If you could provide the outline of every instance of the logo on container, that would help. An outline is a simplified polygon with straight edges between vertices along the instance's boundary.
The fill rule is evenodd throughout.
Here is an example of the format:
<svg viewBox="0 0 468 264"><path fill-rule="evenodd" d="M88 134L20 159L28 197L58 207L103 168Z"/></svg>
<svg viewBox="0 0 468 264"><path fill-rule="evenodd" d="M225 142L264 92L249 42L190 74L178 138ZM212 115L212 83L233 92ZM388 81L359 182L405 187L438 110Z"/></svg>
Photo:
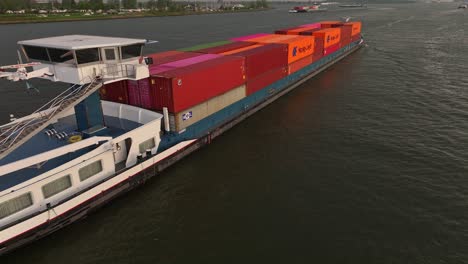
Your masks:
<svg viewBox="0 0 468 264"><path fill-rule="evenodd" d="M304 47L299 48L298 51L299 49L299 53L302 53L310 51L312 48L312 44L310 44Z"/></svg>
<svg viewBox="0 0 468 264"><path fill-rule="evenodd" d="M293 58L294 57L297 55L297 47L296 45L293 49L292 54Z"/></svg>
<svg viewBox="0 0 468 264"><path fill-rule="evenodd" d="M327 38L326 42L328 42L326 43L330 42L330 35L328 35Z"/></svg>
<svg viewBox="0 0 468 264"><path fill-rule="evenodd" d="M192 118L193 114L192 116L192 111L190 111L188 112L183 114L182 116L182 120L185 121L191 118Z"/></svg>

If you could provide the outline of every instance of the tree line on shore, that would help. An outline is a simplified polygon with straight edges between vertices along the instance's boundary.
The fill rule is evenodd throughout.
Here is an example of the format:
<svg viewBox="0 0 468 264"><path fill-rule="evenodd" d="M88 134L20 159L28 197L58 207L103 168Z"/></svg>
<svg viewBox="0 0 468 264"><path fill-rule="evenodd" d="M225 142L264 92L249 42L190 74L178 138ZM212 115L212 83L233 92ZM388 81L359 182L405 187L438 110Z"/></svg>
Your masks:
<svg viewBox="0 0 468 264"><path fill-rule="evenodd" d="M74 0L51 1L50 3L38 3L34 0L0 0L0 11L13 10L26 10L26 12L33 10L42 9L49 10L56 9L79 10L111 10L144 8L149 10L170 11L182 11L187 5L200 6L205 5L207 2L199 3L189 3L177 2L170 0L150 0L144 3L136 0L108 0L105 4L103 0L91 0L75 2ZM268 4L266 0L258 0L244 3L245 8L267 8ZM217 8L222 9L232 8L231 6L222 5Z"/></svg>

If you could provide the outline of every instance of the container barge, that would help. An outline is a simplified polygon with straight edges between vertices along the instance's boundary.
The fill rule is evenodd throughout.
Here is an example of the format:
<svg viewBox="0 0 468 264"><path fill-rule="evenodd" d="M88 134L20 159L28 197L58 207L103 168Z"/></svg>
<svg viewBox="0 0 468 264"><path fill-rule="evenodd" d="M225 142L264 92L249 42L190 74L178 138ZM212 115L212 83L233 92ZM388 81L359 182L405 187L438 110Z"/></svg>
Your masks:
<svg viewBox="0 0 468 264"><path fill-rule="evenodd" d="M264 33L234 38L229 40L143 56L142 49L148 40L78 35L72 35L20 41L19 59L26 58L26 63L0 67L0 77L13 81L21 81L37 78L73 84L62 93L33 113L0 126L0 255L45 236L84 217L116 197L142 184L193 151L209 143L216 137L273 101L363 46L360 22L325 21L276 31L273 35Z"/></svg>

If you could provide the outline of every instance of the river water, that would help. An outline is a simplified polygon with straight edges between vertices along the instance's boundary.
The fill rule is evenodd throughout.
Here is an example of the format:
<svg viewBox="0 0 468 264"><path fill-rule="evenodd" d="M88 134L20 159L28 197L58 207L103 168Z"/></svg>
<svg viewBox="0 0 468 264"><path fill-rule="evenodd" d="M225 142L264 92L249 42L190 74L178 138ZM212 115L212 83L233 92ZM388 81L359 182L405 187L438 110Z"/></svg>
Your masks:
<svg viewBox="0 0 468 264"><path fill-rule="evenodd" d="M374 4L365 9L334 9L327 12L308 14L288 14L286 5L267 12L101 21L14 25L0 25L1 64L15 63L15 44L18 40L57 35L80 33L155 39L159 44L148 47L147 52L172 49L300 24L349 16L362 21L367 46L296 89L234 128L207 147L188 157L142 187L116 200L84 220L1 258L0 263L166 263L468 263L468 123L468 37L465 32L468 25L468 11L456 9L457 3L439 4ZM62 87L40 82L33 83L40 88L40 95L27 95L23 84L12 84L2 80L0 84L0 118L4 123L11 112L19 116L30 112L58 92Z"/></svg>

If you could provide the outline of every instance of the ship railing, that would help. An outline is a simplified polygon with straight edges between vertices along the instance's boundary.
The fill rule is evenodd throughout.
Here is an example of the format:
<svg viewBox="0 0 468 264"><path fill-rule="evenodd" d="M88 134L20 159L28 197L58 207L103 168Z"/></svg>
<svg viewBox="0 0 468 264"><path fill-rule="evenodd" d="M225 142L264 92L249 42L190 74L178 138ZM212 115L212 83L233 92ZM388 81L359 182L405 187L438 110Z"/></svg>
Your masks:
<svg viewBox="0 0 468 264"><path fill-rule="evenodd" d="M29 119L24 119L19 122L13 122L2 127L0 127L0 159L12 151L12 146L18 143L22 140L25 141L37 133L34 133L47 126L56 114L75 105L73 103L77 101L85 95L91 90L95 90L99 88L102 83L100 78L95 78L87 77L82 80L83 85L75 84L38 109L30 116L34 116ZM86 79L91 80L88 83Z"/></svg>
<svg viewBox="0 0 468 264"><path fill-rule="evenodd" d="M135 78L136 76L136 65L130 64L106 64L106 67L102 69L102 74L103 78L109 79L130 78Z"/></svg>

